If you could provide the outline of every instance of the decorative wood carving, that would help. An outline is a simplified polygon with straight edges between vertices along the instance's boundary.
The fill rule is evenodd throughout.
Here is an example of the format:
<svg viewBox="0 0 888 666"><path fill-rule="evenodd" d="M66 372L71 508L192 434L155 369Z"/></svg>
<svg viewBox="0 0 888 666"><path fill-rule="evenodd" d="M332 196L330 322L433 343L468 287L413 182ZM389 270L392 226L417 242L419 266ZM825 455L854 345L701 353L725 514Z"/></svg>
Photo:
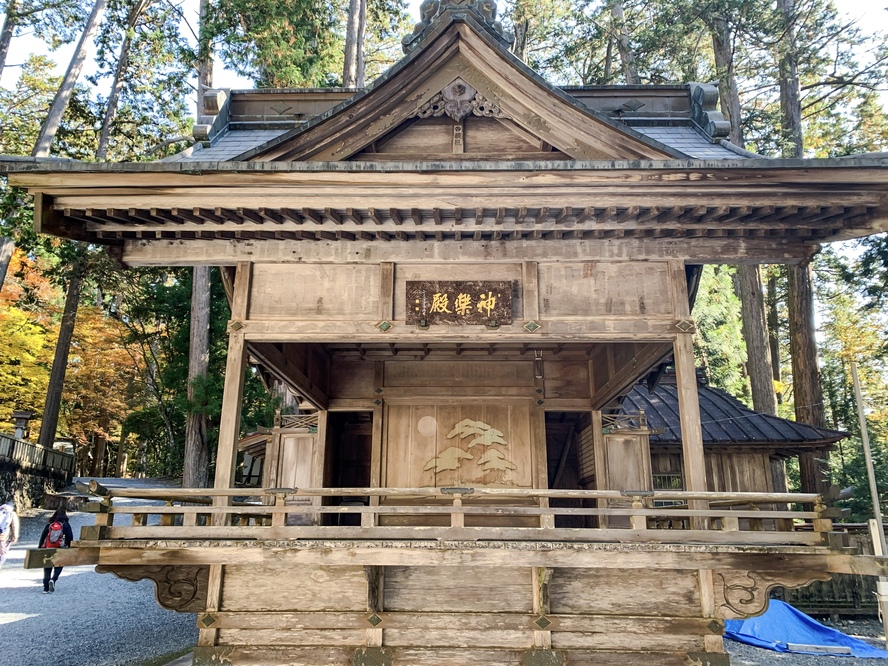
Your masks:
<svg viewBox="0 0 888 666"><path fill-rule="evenodd" d="M155 583L155 595L158 602L162 607L179 612L197 612L206 610L208 588L209 566L174 566L170 565L160 566L122 566L98 565L95 570L99 573L110 573L124 580L134 581L149 579Z"/></svg>
<svg viewBox="0 0 888 666"><path fill-rule="evenodd" d="M497 105L491 102L462 79L458 77L422 106L414 113L414 117L425 118L447 115L455 121L459 122L469 115L500 118L508 117Z"/></svg>
<svg viewBox="0 0 888 666"><path fill-rule="evenodd" d="M825 581L831 579L827 572L817 573L809 571L805 572L767 573L747 571L729 571L723 570L715 572L714 580L717 615L724 619L743 619L762 614L767 608L770 590L777 586L792 588L804 587L817 580Z"/></svg>

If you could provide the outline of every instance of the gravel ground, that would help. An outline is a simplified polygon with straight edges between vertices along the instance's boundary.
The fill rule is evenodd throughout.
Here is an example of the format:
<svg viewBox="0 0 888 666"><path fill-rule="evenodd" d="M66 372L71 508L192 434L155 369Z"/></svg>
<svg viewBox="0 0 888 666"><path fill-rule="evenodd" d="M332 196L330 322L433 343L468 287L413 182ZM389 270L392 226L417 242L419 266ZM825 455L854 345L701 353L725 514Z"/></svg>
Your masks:
<svg viewBox="0 0 888 666"><path fill-rule="evenodd" d="M110 574L96 574L92 565L64 567L54 594L42 594L42 569L23 569L25 550L36 547L42 529L52 511L33 510L21 516L22 536L13 548L0 574L0 642L3 652L0 662L3 666L144 666L164 663L192 647L198 641L195 614L182 614L162 609L155 600L153 582L145 580L137 582L123 581ZM69 516L75 539L79 536L79 527L94 524L94 514L71 512ZM127 479L126 484L142 483L147 487L162 485L156 481ZM106 485L120 484L120 479L108 479Z"/></svg>
<svg viewBox="0 0 888 666"><path fill-rule="evenodd" d="M127 582L107 574L96 574L93 566L65 567L54 594L42 594L42 570L23 570L24 550L34 547L51 511L34 510L22 516L22 535L0 573L0 642L4 654L14 658L0 660L1 666L159 666L190 650L197 640L196 616L164 610L156 602L151 581ZM831 656L794 655L774 652L726 640L725 645L733 666L888 666L888 660ZM876 620L839 621L835 628L878 647L885 648L881 623ZM76 539L81 526L93 524L93 514L71 512L69 516ZM158 480L103 479L105 486L125 485L163 486Z"/></svg>
<svg viewBox="0 0 888 666"><path fill-rule="evenodd" d="M882 659L833 656L798 655L775 652L743 644L736 641L725 639L725 648L731 657L731 666L886 666L888 660ZM823 623L851 636L863 640L876 648L885 649L884 635L881 623L877 620L866 619Z"/></svg>

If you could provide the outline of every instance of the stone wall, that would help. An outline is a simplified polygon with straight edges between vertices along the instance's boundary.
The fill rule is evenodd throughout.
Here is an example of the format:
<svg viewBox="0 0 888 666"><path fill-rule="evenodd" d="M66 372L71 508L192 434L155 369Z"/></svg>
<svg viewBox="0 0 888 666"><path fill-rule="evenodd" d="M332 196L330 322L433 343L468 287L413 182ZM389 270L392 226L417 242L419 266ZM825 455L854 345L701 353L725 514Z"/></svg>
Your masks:
<svg viewBox="0 0 888 666"><path fill-rule="evenodd" d="M64 472L33 468L26 468L16 462L6 459L0 461L0 502L10 498L14 498L17 511L40 506L45 493L57 491L67 485L68 481Z"/></svg>

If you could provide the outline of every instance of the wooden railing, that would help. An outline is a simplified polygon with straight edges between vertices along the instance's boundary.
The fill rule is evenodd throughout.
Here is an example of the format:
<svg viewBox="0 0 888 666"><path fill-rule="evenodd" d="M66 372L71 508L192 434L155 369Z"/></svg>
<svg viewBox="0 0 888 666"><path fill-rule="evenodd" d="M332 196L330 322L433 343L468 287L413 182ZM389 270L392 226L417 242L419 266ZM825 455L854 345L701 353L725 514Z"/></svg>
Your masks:
<svg viewBox="0 0 888 666"><path fill-rule="evenodd" d="M15 461L23 466L61 472L70 477L74 470L74 455L57 451L6 435L0 433L0 458Z"/></svg>
<svg viewBox="0 0 888 666"><path fill-rule="evenodd" d="M436 539L749 544L839 545L832 530L832 518L837 514L819 494L658 491L604 491L477 488L449 488L183 489L105 489L93 480L90 491L103 497L86 508L96 513L96 526L82 528L81 542L121 539L209 540L214 539ZM557 516L581 517L586 524L609 522L609 527L556 527ZM549 503L562 500L577 500L598 506L549 507ZM813 511L775 510L771 507L803 503L815 506ZM676 506L654 506L657 501L681 502ZM132 504L133 499L153 500L153 504ZM352 516L353 525L341 525L345 516Z"/></svg>

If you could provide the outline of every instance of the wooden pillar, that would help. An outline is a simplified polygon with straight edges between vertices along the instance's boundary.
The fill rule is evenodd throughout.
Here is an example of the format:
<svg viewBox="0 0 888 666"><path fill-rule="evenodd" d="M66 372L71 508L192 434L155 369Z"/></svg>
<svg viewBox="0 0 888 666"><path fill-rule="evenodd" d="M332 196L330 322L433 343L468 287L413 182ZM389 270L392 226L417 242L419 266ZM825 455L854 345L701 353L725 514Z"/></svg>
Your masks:
<svg viewBox="0 0 888 666"><path fill-rule="evenodd" d="M677 327L681 332L677 333L673 345L682 440L685 491L703 491L707 490L699 401L693 345L693 323L691 317L685 266L682 261L670 261L670 284Z"/></svg>
<svg viewBox="0 0 888 666"><path fill-rule="evenodd" d="M698 391L693 349L692 334L678 334L674 342L674 354L680 421L681 425L685 491L707 491Z"/></svg>
<svg viewBox="0 0 888 666"><path fill-rule="evenodd" d="M219 435L214 489L226 489L231 487L234 476L241 407L246 365L245 340L244 328L247 317L252 265L248 262L239 262L237 266L234 289L231 318L228 326L229 342Z"/></svg>
<svg viewBox="0 0 888 666"><path fill-rule="evenodd" d="M234 292L231 307L231 319L228 326L229 342L219 435L214 489L228 489L233 483L236 460L237 442L239 436L240 416L246 361L244 328L247 317L252 265L248 262L238 262L236 270ZM224 564L210 565L206 611L211 613L220 609L222 601L222 592L224 573ZM199 627L198 647L214 647L218 637L218 629ZM229 497L213 499L213 506L228 506L231 502ZM216 526L229 523L223 516L215 516L213 522Z"/></svg>

